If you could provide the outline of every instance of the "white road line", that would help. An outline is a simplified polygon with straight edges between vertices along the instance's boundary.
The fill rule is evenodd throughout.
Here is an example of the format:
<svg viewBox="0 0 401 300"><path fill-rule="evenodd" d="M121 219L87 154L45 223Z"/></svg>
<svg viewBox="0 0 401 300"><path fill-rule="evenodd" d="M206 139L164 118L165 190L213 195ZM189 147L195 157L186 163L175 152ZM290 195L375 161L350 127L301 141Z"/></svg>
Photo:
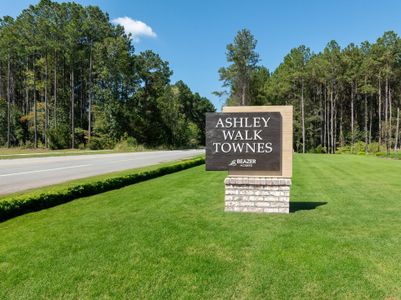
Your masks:
<svg viewBox="0 0 401 300"><path fill-rule="evenodd" d="M38 170L21 172L5 174L1 174L0 177L15 176L19 175L23 175L37 173L52 171L63 170L68 169L79 168L84 167L91 166L91 164L87 164L85 165L79 165L75 166L63 167L48 169Z"/></svg>

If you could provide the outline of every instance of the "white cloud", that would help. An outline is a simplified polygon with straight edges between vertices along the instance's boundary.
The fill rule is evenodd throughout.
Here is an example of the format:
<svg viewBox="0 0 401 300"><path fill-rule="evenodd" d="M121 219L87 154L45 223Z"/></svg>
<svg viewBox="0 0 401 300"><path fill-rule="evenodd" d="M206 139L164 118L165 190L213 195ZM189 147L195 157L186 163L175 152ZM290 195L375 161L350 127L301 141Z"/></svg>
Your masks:
<svg viewBox="0 0 401 300"><path fill-rule="evenodd" d="M113 24L118 24L124 27L126 33L132 35L133 40L139 42L140 38L143 37L149 37L154 38L157 36L150 26L143 22L138 20L135 20L129 17L120 17L112 20Z"/></svg>

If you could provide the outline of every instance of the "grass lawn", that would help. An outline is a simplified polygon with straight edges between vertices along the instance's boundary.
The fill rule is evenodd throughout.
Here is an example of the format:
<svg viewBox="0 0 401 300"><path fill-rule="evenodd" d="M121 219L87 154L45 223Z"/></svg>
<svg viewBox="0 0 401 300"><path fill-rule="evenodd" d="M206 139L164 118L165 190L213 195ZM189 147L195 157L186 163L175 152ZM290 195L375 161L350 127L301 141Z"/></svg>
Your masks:
<svg viewBox="0 0 401 300"><path fill-rule="evenodd" d="M22 299L61 298L65 299L106 298L120 299L151 298L199 298L286 299L293 298L356 299L360 298L399 299L401 295L401 161L349 155L295 155L291 213L287 215L223 213L223 205L225 172L205 172L202 166L134 185L118 190L78 200L49 209L15 218L0 224L0 299Z"/></svg>

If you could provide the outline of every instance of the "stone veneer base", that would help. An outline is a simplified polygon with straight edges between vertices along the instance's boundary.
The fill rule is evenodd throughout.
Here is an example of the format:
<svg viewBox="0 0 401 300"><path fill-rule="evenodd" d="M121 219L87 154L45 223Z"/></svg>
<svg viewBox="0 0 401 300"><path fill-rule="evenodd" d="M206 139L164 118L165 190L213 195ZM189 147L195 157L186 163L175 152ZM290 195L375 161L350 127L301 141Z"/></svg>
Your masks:
<svg viewBox="0 0 401 300"><path fill-rule="evenodd" d="M291 178L276 177L227 177L224 182L225 184L225 211L234 212L246 212L269 213L289 213L289 207Z"/></svg>

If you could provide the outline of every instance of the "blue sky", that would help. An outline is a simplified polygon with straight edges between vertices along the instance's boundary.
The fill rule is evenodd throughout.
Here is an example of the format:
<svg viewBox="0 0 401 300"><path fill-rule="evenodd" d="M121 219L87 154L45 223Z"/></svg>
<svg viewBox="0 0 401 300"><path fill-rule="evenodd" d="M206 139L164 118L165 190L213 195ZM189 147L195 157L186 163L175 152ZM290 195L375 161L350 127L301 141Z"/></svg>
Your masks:
<svg viewBox="0 0 401 300"><path fill-rule="evenodd" d="M75 1L84 5L97 5L109 14L111 19L127 17L143 22L150 27L153 33L143 24L139 23L139 29L148 30L146 35L142 36L134 43L137 51L151 49L160 54L162 58L168 61L174 72L173 82L181 79L189 85L191 89L212 100L218 110L223 103L211 93L222 88L218 75L218 68L226 64L225 57L225 46L233 40L237 31L243 28L249 28L258 41L257 50L260 55L262 64L274 71L291 48L304 44L316 52L322 50L328 41L334 39L343 47L352 42L359 43L365 40L373 41L387 30L393 30L401 34L401 0L391 0L372 1L366 0L335 0L329 1L321 0L241 1L181 0L159 1L143 0L138 1L108 0L81 0ZM0 15L17 16L21 10L39 1L33 0L14 0L3 2L0 8Z"/></svg>

